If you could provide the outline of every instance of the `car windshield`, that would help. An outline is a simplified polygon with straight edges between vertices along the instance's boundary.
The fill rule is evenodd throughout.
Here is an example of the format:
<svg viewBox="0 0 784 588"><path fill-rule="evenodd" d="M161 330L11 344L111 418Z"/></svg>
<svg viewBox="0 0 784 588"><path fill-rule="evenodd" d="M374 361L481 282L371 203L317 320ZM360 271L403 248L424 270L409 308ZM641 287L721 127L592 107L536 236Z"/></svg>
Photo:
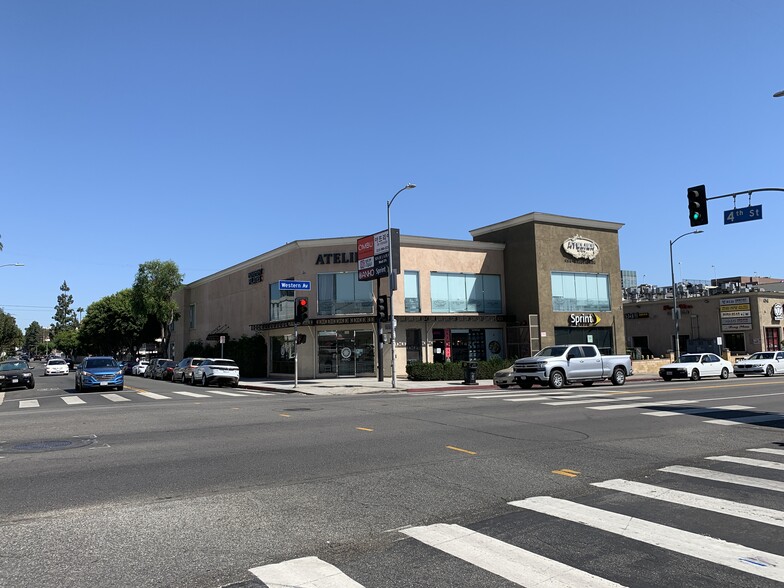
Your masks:
<svg viewBox="0 0 784 588"><path fill-rule="evenodd" d="M113 367L117 367L116 363L113 359L107 358L94 358L85 360L85 368L102 368L106 367L109 368Z"/></svg>
<svg viewBox="0 0 784 588"><path fill-rule="evenodd" d="M755 353L748 358L754 360L765 359L773 359L774 357L774 353L770 352L762 352L758 353Z"/></svg>
<svg viewBox="0 0 784 588"><path fill-rule="evenodd" d="M692 355L682 355L680 358L679 363L699 363L700 361L701 356L700 355L696 355L690 354Z"/></svg>
<svg viewBox="0 0 784 588"><path fill-rule="evenodd" d="M56 360L50 360L49 363L48 361L49 365L64 365L66 362L63 360L58 359Z"/></svg>
<svg viewBox="0 0 784 588"><path fill-rule="evenodd" d="M10 371L17 370L26 369L27 367L26 363L21 361L15 361L11 362L6 362L0 363L0 371Z"/></svg>
<svg viewBox="0 0 784 588"><path fill-rule="evenodd" d="M553 346L551 347L547 347L543 349L536 354L536 357L555 357L562 356L566 352L567 346Z"/></svg>

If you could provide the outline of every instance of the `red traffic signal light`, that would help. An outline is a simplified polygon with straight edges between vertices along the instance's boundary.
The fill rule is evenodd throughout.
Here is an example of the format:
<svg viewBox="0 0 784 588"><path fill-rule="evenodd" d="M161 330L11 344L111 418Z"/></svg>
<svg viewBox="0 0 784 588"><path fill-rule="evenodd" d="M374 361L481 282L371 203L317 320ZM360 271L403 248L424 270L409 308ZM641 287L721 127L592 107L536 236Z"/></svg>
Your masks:
<svg viewBox="0 0 784 588"><path fill-rule="evenodd" d="M295 323L300 324L304 323L308 318L308 299L303 297L299 297L295 299L295 317L294 319Z"/></svg>
<svg viewBox="0 0 784 588"><path fill-rule="evenodd" d="M708 216L706 190L704 185L703 185L688 188L687 193L689 211L690 227L699 226L708 224Z"/></svg>

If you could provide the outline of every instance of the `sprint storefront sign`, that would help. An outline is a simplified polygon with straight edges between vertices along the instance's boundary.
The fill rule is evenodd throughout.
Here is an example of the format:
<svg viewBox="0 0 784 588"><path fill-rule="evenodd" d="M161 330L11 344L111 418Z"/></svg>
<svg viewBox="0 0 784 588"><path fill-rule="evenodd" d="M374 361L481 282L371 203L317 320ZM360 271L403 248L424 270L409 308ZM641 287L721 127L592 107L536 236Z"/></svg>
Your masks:
<svg viewBox="0 0 784 588"><path fill-rule="evenodd" d="M737 297L733 298L720 299L720 310L721 328L723 332L732 331L741 331L752 330L752 321L750 299L749 297Z"/></svg>

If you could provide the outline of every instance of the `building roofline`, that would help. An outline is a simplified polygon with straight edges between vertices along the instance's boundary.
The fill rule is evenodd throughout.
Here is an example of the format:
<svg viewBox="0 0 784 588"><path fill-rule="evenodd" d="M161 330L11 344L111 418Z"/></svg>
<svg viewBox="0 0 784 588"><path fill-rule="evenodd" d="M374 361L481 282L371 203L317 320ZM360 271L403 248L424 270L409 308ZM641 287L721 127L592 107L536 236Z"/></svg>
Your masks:
<svg viewBox="0 0 784 588"><path fill-rule="evenodd" d="M617 231L625 224L606 221L602 221L557 215L538 212L533 212L527 214L486 226L468 231L475 240L478 237L505 229L529 223L554 224L580 228Z"/></svg>

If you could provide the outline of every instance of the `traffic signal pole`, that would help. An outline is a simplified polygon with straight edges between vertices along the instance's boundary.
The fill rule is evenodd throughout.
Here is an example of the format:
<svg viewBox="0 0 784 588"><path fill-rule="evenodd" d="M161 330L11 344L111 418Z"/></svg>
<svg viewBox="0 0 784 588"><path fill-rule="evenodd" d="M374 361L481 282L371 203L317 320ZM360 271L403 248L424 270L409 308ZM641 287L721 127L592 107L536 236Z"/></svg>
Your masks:
<svg viewBox="0 0 784 588"><path fill-rule="evenodd" d="M384 378L384 372L383 351L384 347L383 330L383 323L381 319L381 315L377 310L376 315L377 341L377 355L378 377L378 382L383 382ZM377 308L378 310L378 301L381 296L381 282L380 278L376 278L376 294Z"/></svg>

